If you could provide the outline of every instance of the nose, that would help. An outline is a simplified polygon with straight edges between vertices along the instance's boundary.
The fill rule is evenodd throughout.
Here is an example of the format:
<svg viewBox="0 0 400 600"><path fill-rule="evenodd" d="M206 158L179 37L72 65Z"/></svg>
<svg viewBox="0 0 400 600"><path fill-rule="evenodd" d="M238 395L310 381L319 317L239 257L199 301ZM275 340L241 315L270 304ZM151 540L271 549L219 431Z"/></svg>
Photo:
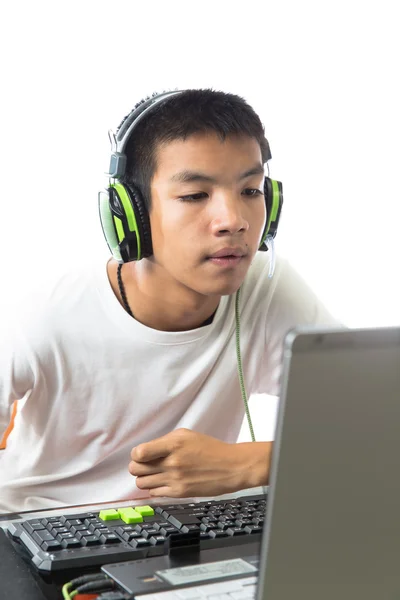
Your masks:
<svg viewBox="0 0 400 600"><path fill-rule="evenodd" d="M232 235L240 232L244 232L248 230L249 224L243 212L243 204L239 196L239 199L234 193L221 193L218 198L215 198L212 204L212 219L211 224L213 235Z"/></svg>

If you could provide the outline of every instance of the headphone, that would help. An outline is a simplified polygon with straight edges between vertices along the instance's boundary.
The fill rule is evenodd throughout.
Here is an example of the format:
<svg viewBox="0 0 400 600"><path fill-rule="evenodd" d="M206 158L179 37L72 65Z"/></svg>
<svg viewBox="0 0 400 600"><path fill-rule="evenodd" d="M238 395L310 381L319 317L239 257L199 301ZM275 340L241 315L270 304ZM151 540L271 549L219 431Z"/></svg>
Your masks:
<svg viewBox="0 0 400 600"><path fill-rule="evenodd" d="M113 258L120 263L135 261L151 256L153 252L152 245L149 215L140 191L136 187L121 182L126 170L127 157L124 152L126 145L138 123L158 104L168 98L183 92L182 90L162 93L152 97L133 110L123 123L116 134L109 130L109 136L112 150L108 174L110 183L107 190L99 192L98 200L100 219L105 238ZM259 250L267 251L276 235L283 201L282 183L265 176L264 183L264 191L267 219L261 239ZM271 159L270 153L266 161Z"/></svg>

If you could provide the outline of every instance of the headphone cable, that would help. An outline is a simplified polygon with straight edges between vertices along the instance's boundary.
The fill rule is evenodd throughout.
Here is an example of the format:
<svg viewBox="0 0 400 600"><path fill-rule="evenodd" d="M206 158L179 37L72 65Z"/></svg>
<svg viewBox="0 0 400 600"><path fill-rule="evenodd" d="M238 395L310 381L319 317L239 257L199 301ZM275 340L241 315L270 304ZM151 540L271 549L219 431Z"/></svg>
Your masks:
<svg viewBox="0 0 400 600"><path fill-rule="evenodd" d="M235 304L235 312L236 334L236 344L237 364L240 387L250 432L252 442L255 442L255 436L249 409L247 396L245 386L243 370L242 365L240 345L240 318L239 311L240 287L236 293Z"/></svg>

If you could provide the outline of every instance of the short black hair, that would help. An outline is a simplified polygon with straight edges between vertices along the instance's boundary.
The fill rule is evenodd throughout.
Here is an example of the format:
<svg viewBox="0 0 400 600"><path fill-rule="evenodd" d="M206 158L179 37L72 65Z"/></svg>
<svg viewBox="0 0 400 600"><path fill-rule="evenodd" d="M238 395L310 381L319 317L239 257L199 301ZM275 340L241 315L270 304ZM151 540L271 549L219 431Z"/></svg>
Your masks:
<svg viewBox="0 0 400 600"><path fill-rule="evenodd" d="M223 140L230 135L246 135L257 140L260 146L263 164L271 157L269 146L261 120L252 107L240 96L211 89L189 89L178 94L168 97L153 107L149 112L136 126L125 147L127 166L121 182L134 186L140 190L147 209L151 207L151 181L156 169L156 152L158 144L187 139L192 134L214 132ZM155 93L140 101L119 125L118 131L133 111L150 98L159 95Z"/></svg>

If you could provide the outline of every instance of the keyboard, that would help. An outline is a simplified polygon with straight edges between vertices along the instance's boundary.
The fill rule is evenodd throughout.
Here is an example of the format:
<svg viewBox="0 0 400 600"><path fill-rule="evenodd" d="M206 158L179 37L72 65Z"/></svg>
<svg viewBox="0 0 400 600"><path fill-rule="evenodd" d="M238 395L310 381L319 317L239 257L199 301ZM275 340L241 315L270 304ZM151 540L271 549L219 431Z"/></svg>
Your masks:
<svg viewBox="0 0 400 600"><path fill-rule="evenodd" d="M70 514L25 520L11 523L7 530L12 539L22 545L28 551L33 565L41 572L54 573L71 569L81 569L99 567L106 564L146 558L166 554L174 550L187 548L210 549L236 545L261 540L267 500L265 495L256 495L229 499L191 503L183 503L167 505L149 505L109 509L93 512Z"/></svg>

